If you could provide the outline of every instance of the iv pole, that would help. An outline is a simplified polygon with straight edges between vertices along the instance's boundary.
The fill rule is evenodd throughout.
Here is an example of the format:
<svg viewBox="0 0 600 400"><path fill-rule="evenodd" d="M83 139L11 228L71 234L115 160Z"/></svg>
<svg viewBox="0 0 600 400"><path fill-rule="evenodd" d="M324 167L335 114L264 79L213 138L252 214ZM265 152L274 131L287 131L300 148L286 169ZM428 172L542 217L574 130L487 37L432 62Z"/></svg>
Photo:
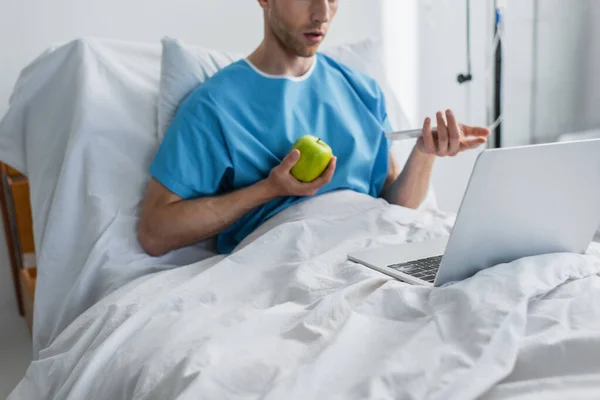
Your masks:
<svg viewBox="0 0 600 400"><path fill-rule="evenodd" d="M494 63L495 67L494 71L494 92L493 99L494 105L493 120L496 121L501 117L502 113L502 54L502 41L499 36L498 43L494 56ZM498 7L498 0L494 0L494 38L498 35L499 26L503 17ZM493 132L494 138L494 147L498 148L502 148L502 124L499 124Z"/></svg>

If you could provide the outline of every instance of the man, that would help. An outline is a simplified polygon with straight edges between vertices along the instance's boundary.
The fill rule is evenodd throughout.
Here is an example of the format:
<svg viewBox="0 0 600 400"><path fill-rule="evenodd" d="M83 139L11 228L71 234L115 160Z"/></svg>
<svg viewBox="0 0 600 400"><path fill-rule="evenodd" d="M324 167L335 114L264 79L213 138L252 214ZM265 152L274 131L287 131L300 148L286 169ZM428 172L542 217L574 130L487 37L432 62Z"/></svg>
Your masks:
<svg viewBox="0 0 600 400"><path fill-rule="evenodd" d="M218 252L228 253L263 222L282 210L308 197L336 190L347 189L384 198L391 203L412 208L417 208L426 196L435 157L451 156L484 143L489 133L487 129L458 125L451 111L437 114L438 137L432 135L430 118L425 121L422 135L402 171L392 156L384 132L390 130L382 91L373 80L317 52L338 9L338 0L257 0L264 11L264 40L250 56L225 68L194 91L181 105L150 168L153 178L149 186L138 230L139 241L149 255L158 256L175 249L194 244L216 235ZM325 172L312 183L300 183L289 171L299 159L301 153L290 150L296 139L308 133L318 136L331 146L335 155Z"/></svg>

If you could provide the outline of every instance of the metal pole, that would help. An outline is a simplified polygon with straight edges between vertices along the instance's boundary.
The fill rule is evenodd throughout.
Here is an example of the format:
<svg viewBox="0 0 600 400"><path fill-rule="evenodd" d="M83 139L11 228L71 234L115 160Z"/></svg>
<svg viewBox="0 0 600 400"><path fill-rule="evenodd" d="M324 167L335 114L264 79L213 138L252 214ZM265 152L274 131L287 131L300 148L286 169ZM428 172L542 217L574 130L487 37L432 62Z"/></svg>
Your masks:
<svg viewBox="0 0 600 400"><path fill-rule="evenodd" d="M496 121L502 114L502 41L499 39L495 54L495 68L494 91L494 121ZM499 14L496 0L494 2L494 38L498 33L500 19L504 17ZM499 124L494 133L495 143L494 142L496 148L502 148L502 124Z"/></svg>

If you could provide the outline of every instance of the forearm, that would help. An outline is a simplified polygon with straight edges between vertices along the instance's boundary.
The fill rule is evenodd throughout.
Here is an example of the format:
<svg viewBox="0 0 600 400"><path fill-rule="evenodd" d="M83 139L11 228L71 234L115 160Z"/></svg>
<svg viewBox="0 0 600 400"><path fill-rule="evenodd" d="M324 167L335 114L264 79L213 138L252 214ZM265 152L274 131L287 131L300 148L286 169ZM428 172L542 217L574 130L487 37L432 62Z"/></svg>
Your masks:
<svg viewBox="0 0 600 400"><path fill-rule="evenodd" d="M387 188L383 191L382 195L389 203L411 208L418 208L427 195L428 191L433 167L435 160L435 156L424 153L415 147L412 152L404 168L396 180Z"/></svg>
<svg viewBox="0 0 600 400"><path fill-rule="evenodd" d="M144 225L139 233L146 236L141 242L146 244L144 250L153 255L161 255L178 248L189 246L216 235L226 229L253 209L258 207L272 200L277 197L267 181L263 180L251 186L224 195L187 200L182 200L151 209L150 214L141 220Z"/></svg>

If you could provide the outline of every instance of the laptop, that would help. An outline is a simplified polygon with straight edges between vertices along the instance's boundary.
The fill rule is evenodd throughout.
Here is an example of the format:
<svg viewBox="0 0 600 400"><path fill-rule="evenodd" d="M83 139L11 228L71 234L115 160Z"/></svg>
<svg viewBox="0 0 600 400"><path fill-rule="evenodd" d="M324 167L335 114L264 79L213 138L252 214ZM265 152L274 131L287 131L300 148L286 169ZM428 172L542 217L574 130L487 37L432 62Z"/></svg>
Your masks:
<svg viewBox="0 0 600 400"><path fill-rule="evenodd" d="M468 278L482 270L503 263L508 263L524 257L553 253L585 253L600 223L600 139L485 150L478 156L450 236L443 239L378 248L372 248L347 255L348 259L411 284L438 287Z"/></svg>

